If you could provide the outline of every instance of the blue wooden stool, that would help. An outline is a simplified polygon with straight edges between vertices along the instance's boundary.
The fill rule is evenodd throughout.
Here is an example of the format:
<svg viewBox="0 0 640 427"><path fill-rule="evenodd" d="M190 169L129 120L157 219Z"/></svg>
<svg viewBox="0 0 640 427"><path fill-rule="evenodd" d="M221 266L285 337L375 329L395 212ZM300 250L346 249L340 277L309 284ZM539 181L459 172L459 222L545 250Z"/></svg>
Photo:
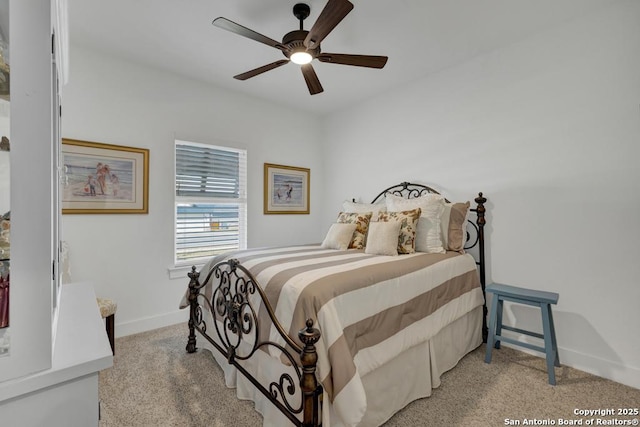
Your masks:
<svg viewBox="0 0 640 427"><path fill-rule="evenodd" d="M485 363L490 363L494 345L498 350L501 341L528 348L545 354L548 373L549 384L556 385L554 366L560 366L555 330L551 308L550 304L557 304L559 296L557 293L534 290L493 283L486 286L486 292L493 293L493 297L489 322L489 330L486 348ZM539 307L542 315L543 335L514 327L503 325L502 320L503 302L506 301ZM537 346L500 335L503 329L543 339L544 347Z"/></svg>

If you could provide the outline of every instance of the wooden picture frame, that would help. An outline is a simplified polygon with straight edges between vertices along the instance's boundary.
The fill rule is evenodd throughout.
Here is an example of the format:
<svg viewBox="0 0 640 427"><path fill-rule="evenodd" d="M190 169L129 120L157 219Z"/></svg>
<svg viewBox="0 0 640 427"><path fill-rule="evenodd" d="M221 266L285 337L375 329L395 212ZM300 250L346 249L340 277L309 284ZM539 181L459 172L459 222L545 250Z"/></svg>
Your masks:
<svg viewBox="0 0 640 427"><path fill-rule="evenodd" d="M149 150L145 149L62 138L61 156L62 172L60 187L63 214L148 214L149 160Z"/></svg>
<svg viewBox="0 0 640 427"><path fill-rule="evenodd" d="M309 214L310 210L310 169L276 164L264 163L264 214Z"/></svg>

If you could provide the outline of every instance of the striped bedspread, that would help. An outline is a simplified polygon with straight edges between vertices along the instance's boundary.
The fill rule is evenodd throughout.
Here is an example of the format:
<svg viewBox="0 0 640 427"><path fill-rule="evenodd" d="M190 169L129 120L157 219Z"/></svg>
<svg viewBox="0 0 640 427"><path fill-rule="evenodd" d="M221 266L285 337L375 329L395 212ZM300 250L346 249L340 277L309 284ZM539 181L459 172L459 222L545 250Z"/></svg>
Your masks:
<svg viewBox="0 0 640 427"><path fill-rule="evenodd" d="M233 258L249 269L265 291L277 317L289 335L297 340L297 332L303 328L307 318L312 318L323 335L317 345L318 355L318 375L336 411L345 425L356 425L364 413L367 404L361 378L411 347L428 340L449 324L484 303L475 262L471 255L454 252L443 254L416 253L411 255L387 256L369 255L360 250L343 251L323 249L318 245L307 245L231 252L214 258L200 270L202 278L215 263ZM263 325L261 329L262 338L285 344L273 326L270 330ZM259 318L266 318L266 310L260 305Z"/></svg>

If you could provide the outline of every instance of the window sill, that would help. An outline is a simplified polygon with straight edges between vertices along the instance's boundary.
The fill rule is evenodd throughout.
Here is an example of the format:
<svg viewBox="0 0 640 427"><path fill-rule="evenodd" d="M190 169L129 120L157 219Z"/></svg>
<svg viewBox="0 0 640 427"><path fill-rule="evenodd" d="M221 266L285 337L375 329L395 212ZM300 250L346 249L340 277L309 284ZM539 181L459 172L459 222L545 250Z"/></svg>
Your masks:
<svg viewBox="0 0 640 427"><path fill-rule="evenodd" d="M199 264L177 265L168 267L168 274L170 279L183 279L188 280L188 273L191 272L193 266L195 265L197 272L204 266L204 262Z"/></svg>

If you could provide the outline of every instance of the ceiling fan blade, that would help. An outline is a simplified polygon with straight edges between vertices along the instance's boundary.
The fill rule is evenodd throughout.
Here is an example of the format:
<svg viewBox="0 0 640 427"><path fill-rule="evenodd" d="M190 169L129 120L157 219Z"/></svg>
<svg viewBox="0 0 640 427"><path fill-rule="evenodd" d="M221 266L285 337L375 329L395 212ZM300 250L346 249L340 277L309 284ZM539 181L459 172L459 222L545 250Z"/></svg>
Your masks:
<svg viewBox="0 0 640 427"><path fill-rule="evenodd" d="M301 66L301 69L305 80L309 90L310 94L313 95L323 92L323 88L311 64L306 64Z"/></svg>
<svg viewBox="0 0 640 427"><path fill-rule="evenodd" d="M234 76L235 79L240 80L246 80L253 77L281 66L288 63L290 60L283 59L257 68L241 74Z"/></svg>
<svg viewBox="0 0 640 427"><path fill-rule="evenodd" d="M327 53L322 53L316 57L321 62L347 65L365 67L382 69L389 58L386 56L358 55Z"/></svg>
<svg viewBox="0 0 640 427"><path fill-rule="evenodd" d="M346 0L329 0L320 14L318 18L310 30L304 41L304 45L309 49L315 49L321 42L335 27L354 7L350 1Z"/></svg>
<svg viewBox="0 0 640 427"><path fill-rule="evenodd" d="M283 51L288 49L279 42L243 26L227 19L223 17L215 18L212 23L215 26L259 42Z"/></svg>

